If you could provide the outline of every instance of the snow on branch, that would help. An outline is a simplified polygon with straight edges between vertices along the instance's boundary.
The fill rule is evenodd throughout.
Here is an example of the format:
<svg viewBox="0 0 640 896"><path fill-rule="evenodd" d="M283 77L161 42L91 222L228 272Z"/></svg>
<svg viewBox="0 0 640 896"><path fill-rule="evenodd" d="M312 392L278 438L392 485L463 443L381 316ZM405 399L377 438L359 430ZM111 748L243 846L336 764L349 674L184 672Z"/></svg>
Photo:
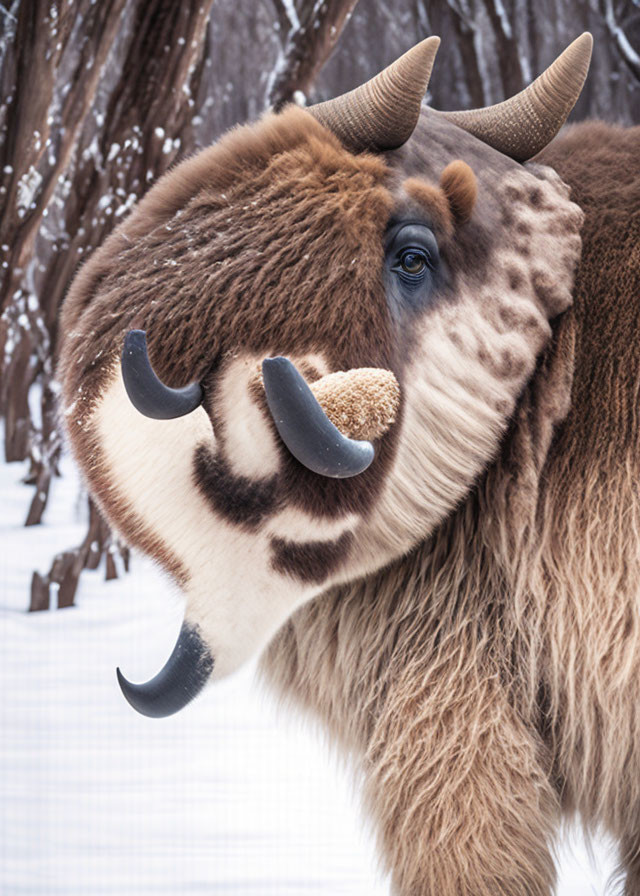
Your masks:
<svg viewBox="0 0 640 896"><path fill-rule="evenodd" d="M296 6L294 0L272 0L280 26L282 46L275 65L268 79L266 89L266 106L278 108L287 102L305 97L319 71L328 59L358 0L303 0Z"/></svg>

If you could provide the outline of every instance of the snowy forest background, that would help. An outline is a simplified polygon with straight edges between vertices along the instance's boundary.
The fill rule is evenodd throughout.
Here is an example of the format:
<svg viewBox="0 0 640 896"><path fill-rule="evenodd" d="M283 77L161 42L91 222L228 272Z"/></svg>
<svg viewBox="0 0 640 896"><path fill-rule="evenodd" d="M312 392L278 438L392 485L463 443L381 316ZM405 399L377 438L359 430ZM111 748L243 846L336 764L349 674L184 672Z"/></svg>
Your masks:
<svg viewBox="0 0 640 896"><path fill-rule="evenodd" d="M427 100L438 109L454 109L493 104L523 88L583 30L592 31L595 42L591 73L571 120L597 116L626 125L640 123L640 0L217 0L0 0L0 429L6 464L0 464L0 635L0 890L3 894L194 893L387 893L388 885L375 870L374 850L352 804L347 777L327 764L323 745L282 722L253 691L249 672L208 692L201 705L155 728L132 713L116 691L113 669L125 656L131 679L143 680L159 668L180 624L179 607L163 599L168 584L138 557L127 576L130 559L88 499L64 447L57 419L55 370L59 307L77 268L169 165L271 106L326 99L363 82L419 40L434 33L442 38ZM594 864L580 840L571 855L563 840L560 894L602 893L614 860L605 841L597 840ZM75 604L73 612L25 614Z"/></svg>
<svg viewBox="0 0 640 896"><path fill-rule="evenodd" d="M40 524L49 498L51 479L59 473L61 438L56 416L55 358L58 343L57 322L61 302L77 268L169 165L217 138L226 129L287 101L314 102L336 95L363 82L423 37L437 33L442 39L428 99L436 109L457 109L493 104L522 89L583 30L593 31L595 45L590 75L571 120L595 116L625 124L640 122L640 0L305 0L98 0L1 0L0 19L0 418L4 418L4 451L7 462L28 460L25 525ZM30 608L48 608L53 590L58 606L72 604L82 567L97 568L103 556L109 579L129 562L126 548L116 545L95 508L90 508L87 536L34 573L31 581Z"/></svg>

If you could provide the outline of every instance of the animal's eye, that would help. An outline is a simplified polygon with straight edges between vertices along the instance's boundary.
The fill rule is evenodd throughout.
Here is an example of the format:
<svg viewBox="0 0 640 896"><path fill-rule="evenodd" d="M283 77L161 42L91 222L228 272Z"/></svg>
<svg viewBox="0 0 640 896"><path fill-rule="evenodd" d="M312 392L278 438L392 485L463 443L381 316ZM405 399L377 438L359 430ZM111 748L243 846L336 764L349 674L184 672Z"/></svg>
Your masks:
<svg viewBox="0 0 640 896"><path fill-rule="evenodd" d="M424 251L417 249L408 249L401 252L399 260L399 266L403 272L409 275L414 276L420 275L428 264L428 259ZM393 268L396 270L399 268Z"/></svg>
<svg viewBox="0 0 640 896"><path fill-rule="evenodd" d="M390 303L399 310L408 306L416 308L424 307L439 282L439 254L436 240L432 230L422 223L407 222L392 227L388 233L386 245L387 271L387 291Z"/></svg>

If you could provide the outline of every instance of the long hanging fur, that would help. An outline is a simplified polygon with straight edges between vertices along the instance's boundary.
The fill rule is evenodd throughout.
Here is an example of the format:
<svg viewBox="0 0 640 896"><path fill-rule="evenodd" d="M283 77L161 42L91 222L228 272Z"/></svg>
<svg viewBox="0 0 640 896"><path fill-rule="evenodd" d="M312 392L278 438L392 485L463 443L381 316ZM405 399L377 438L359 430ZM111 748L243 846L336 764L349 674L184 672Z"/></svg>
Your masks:
<svg viewBox="0 0 640 896"><path fill-rule="evenodd" d="M461 507L427 541L382 572L354 585L337 588L300 609L274 640L264 661L265 674L287 695L320 716L347 750L360 759L366 784L366 802L379 830L380 844L397 893L446 896L548 894L554 885L553 838L561 814L578 810L588 828L601 823L619 838L628 896L640 894L640 460L638 400L640 388L640 128L625 130L594 123L577 127L551 145L541 159L559 173L586 214L583 230L583 258L575 283L573 308L555 322L553 339L522 399L498 459Z"/></svg>

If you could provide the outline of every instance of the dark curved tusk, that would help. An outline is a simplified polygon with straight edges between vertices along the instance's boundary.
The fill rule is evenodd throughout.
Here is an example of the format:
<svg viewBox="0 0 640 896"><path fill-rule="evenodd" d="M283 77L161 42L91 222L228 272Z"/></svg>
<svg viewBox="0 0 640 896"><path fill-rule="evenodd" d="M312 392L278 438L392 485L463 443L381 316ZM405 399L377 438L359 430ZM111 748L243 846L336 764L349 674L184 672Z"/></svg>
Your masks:
<svg viewBox="0 0 640 896"><path fill-rule="evenodd" d="M148 357L145 331L133 329L126 334L121 360L122 377L128 396L134 406L141 414L154 419L171 419L180 417L190 413L202 403L202 389L196 382L179 389L170 388L163 383L154 372Z"/></svg>
<svg viewBox="0 0 640 896"><path fill-rule="evenodd" d="M143 684L131 684L117 668L117 677L122 693L133 708L143 715L154 718L166 717L177 712L186 706L204 687L213 671L214 659L207 645L199 634L197 627L184 622L172 653L164 667L154 678Z"/></svg>
<svg viewBox="0 0 640 896"><path fill-rule="evenodd" d="M358 475L369 467L374 457L374 446L368 441L359 441L347 438L330 421L314 396L305 380L291 361L283 357L264 359L262 365L263 381L269 409L281 438L291 453L299 462L312 471L321 475L334 478L348 478Z"/></svg>

